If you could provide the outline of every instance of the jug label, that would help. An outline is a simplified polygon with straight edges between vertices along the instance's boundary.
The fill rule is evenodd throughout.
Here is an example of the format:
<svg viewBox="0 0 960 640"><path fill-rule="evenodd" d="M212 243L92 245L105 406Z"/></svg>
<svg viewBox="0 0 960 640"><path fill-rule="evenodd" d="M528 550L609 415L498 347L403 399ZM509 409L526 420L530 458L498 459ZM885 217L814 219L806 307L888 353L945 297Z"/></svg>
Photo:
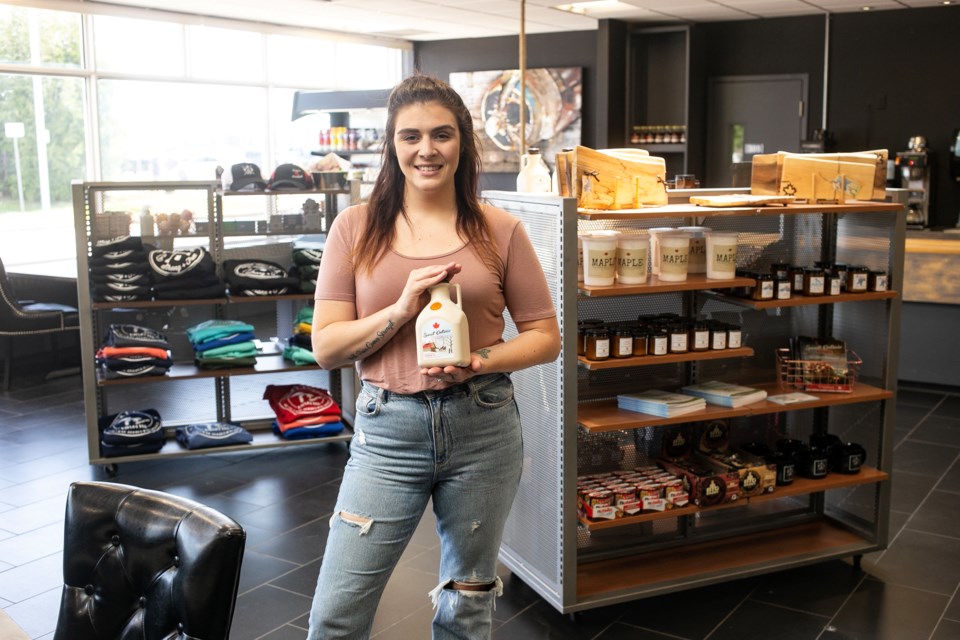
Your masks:
<svg viewBox="0 0 960 640"><path fill-rule="evenodd" d="M420 339L422 361L434 361L448 358L454 352L454 338L452 325L447 321L441 318L436 318L427 321L422 327ZM439 307L440 303L434 303Z"/></svg>

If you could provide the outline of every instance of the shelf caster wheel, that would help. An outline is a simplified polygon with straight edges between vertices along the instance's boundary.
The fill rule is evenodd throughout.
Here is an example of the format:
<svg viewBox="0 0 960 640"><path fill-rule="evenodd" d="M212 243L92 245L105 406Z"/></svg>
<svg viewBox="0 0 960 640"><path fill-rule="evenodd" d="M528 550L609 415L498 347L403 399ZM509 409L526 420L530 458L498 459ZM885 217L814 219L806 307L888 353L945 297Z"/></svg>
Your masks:
<svg viewBox="0 0 960 640"><path fill-rule="evenodd" d="M568 614L568 619L569 617L570 622L577 624L581 621L581 617L579 612L573 612Z"/></svg>
<svg viewBox="0 0 960 640"><path fill-rule="evenodd" d="M862 571L861 563L863 555L861 554L857 554L852 557L853 565L853 569L858 572Z"/></svg>
<svg viewBox="0 0 960 640"><path fill-rule="evenodd" d="M115 462L110 464L105 464L102 468L104 472L108 477L113 478L117 476L119 471L119 467Z"/></svg>

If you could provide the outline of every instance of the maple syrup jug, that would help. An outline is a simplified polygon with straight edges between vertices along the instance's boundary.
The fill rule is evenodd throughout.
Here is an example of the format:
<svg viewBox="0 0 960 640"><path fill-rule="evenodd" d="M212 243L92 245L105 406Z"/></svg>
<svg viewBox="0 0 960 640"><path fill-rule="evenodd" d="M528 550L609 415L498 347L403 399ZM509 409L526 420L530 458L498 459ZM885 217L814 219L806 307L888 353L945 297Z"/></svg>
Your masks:
<svg viewBox="0 0 960 640"><path fill-rule="evenodd" d="M470 353L468 321L461 305L462 302L460 284L441 283L430 287L430 301L416 319L417 359L419 367L469 366L471 360ZM450 298L450 288L456 289L456 303Z"/></svg>

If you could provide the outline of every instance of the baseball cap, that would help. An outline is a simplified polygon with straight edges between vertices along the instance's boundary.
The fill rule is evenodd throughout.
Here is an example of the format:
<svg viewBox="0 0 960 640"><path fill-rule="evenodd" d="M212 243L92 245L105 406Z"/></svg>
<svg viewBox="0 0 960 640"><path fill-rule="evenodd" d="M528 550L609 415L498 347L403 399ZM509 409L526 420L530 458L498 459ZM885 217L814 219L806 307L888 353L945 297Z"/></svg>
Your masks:
<svg viewBox="0 0 960 640"><path fill-rule="evenodd" d="M286 163L278 166L274 171L267 186L270 190L285 189L292 189L305 190L314 188L312 176L303 169L295 164Z"/></svg>
<svg viewBox="0 0 960 640"><path fill-rule="evenodd" d="M262 177L260 169L256 164L250 163L241 163L232 165L231 170L232 182L228 185L223 185L230 190L238 191L246 188L250 190L262 190L266 188L266 183Z"/></svg>

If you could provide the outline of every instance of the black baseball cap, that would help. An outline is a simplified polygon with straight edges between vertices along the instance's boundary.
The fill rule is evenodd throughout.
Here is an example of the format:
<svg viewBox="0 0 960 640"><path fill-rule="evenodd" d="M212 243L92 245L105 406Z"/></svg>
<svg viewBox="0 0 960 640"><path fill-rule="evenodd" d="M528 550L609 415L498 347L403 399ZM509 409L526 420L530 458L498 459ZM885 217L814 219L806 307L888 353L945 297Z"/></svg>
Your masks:
<svg viewBox="0 0 960 640"><path fill-rule="evenodd" d="M313 180L311 175L300 167L294 164L286 163L278 166L274 171L268 184L269 190L290 189L306 190L314 188Z"/></svg>
<svg viewBox="0 0 960 640"><path fill-rule="evenodd" d="M230 190L237 191L246 188L254 190L262 190L266 188L266 183L262 177L260 169L256 164L250 163L240 163L232 165L231 169L232 181L229 187Z"/></svg>

